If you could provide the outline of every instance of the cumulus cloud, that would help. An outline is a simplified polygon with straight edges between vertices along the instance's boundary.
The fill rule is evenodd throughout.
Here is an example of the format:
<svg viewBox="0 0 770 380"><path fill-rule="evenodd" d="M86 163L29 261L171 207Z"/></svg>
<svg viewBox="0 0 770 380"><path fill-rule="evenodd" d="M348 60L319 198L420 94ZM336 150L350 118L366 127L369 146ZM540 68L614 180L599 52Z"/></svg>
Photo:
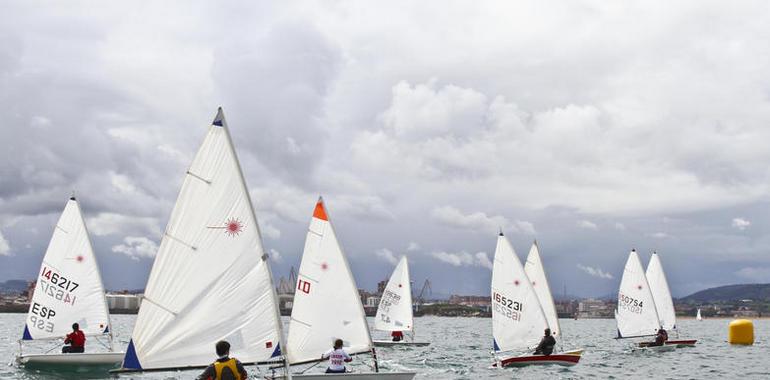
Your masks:
<svg viewBox="0 0 770 380"><path fill-rule="evenodd" d="M274 240L279 239L281 236L281 231L276 227L271 224L268 223L264 223L264 225L260 230L263 235Z"/></svg>
<svg viewBox="0 0 770 380"><path fill-rule="evenodd" d="M420 245L417 243L412 241L412 242L409 243L407 247L407 251L411 252L418 251L421 249Z"/></svg>
<svg viewBox="0 0 770 380"><path fill-rule="evenodd" d="M533 223L517 220L513 222L502 216L497 215L489 216L483 212L473 212L469 214L465 214L456 208L451 206L442 206L433 209L431 215L434 220L444 225L457 228L466 229L482 233L489 233L494 232L501 228L505 230L529 234L535 234Z"/></svg>
<svg viewBox="0 0 770 380"><path fill-rule="evenodd" d="M126 255L132 259L137 261L143 258L153 258L157 253L158 247L155 242L145 237L136 237L130 236L123 239L123 243L112 247L112 252L121 253Z"/></svg>
<svg viewBox="0 0 770 380"><path fill-rule="evenodd" d="M669 237L671 236L667 233L663 232L655 232L648 235L650 236L657 239L664 239Z"/></svg>
<svg viewBox="0 0 770 380"><path fill-rule="evenodd" d="M479 252L473 255L467 252L450 253L443 251L431 252L432 257L440 261L456 267L469 266L476 266L491 269L493 265L487 254L484 252Z"/></svg>
<svg viewBox="0 0 770 380"><path fill-rule="evenodd" d="M11 254L11 251L9 243L3 235L1 231L0 232L0 256L7 256Z"/></svg>
<svg viewBox="0 0 770 380"><path fill-rule="evenodd" d="M598 226L594 223L588 220L581 220L576 224L580 227L586 229L594 230L598 230Z"/></svg>
<svg viewBox="0 0 770 380"><path fill-rule="evenodd" d="M751 224L752 223L748 220L743 218L737 217L739 218L734 218L732 221L732 227L742 231L748 228Z"/></svg>
<svg viewBox="0 0 770 380"><path fill-rule="evenodd" d="M591 276L603 279L612 279L614 278L612 274L603 271L599 268L589 267L591 266L586 266L581 264L577 264L577 268L578 268L586 273Z"/></svg>
<svg viewBox="0 0 770 380"><path fill-rule="evenodd" d="M626 230L626 226L623 223L617 222L614 224L614 228L619 231L624 231Z"/></svg>
<svg viewBox="0 0 770 380"><path fill-rule="evenodd" d="M161 230L157 219L149 217L140 217L120 214L107 212L103 212L92 218L86 218L86 222L90 233L96 236L100 236L120 234L122 235L129 234L143 234L153 236L160 236Z"/></svg>
<svg viewBox="0 0 770 380"><path fill-rule="evenodd" d="M378 257L383 260L391 264L395 265L398 263L398 259L392 251L386 248L383 248L379 249L375 252L377 256Z"/></svg>
<svg viewBox="0 0 770 380"><path fill-rule="evenodd" d="M270 249L269 250L269 256L272 261L276 263L277 263L281 262L283 258L282 254L278 251L272 248Z"/></svg>

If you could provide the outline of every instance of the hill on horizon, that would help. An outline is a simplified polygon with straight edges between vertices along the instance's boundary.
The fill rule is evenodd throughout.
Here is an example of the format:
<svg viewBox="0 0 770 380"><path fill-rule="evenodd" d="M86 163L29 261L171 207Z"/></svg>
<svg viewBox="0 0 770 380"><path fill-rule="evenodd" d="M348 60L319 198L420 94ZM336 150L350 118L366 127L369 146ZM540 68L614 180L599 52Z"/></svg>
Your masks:
<svg viewBox="0 0 770 380"><path fill-rule="evenodd" d="M750 299L754 301L770 301L770 284L738 284L734 285L729 285L711 288L699 291L685 297L678 299L683 302L707 302L734 301L746 299Z"/></svg>

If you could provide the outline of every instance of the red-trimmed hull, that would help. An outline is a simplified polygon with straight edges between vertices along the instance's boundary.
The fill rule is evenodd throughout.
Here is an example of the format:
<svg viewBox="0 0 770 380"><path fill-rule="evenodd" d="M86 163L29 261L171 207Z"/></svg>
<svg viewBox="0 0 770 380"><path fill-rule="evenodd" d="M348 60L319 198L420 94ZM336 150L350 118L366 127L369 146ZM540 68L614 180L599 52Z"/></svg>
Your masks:
<svg viewBox="0 0 770 380"><path fill-rule="evenodd" d="M578 350L548 355L538 355L518 356L501 359L499 363L503 367L518 367L532 365L556 365L569 366L576 365L579 361L582 354L582 350Z"/></svg>
<svg viewBox="0 0 770 380"><path fill-rule="evenodd" d="M697 340L692 339L694 340L669 340L664 343L667 345L675 345L678 347L692 347L696 345L697 341Z"/></svg>

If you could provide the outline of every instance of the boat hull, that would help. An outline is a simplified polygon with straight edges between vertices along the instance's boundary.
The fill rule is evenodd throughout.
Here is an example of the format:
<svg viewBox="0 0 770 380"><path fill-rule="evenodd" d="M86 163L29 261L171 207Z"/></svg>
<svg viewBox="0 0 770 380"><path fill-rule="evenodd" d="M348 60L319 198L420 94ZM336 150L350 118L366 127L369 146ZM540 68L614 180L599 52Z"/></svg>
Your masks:
<svg viewBox="0 0 770 380"><path fill-rule="evenodd" d="M417 373L411 372L383 372L375 373L371 373L332 373L328 374L324 373L312 374L300 374L292 375L292 379L315 380L331 380L335 379L356 380L373 380L377 379L390 380L412 380ZM283 377L279 377L278 379L283 379Z"/></svg>
<svg viewBox="0 0 770 380"><path fill-rule="evenodd" d="M664 343L667 345L674 345L677 347L694 347L698 341L693 339L694 340L669 340Z"/></svg>
<svg viewBox="0 0 770 380"><path fill-rule="evenodd" d="M499 362L502 367L519 367L533 365L553 365L572 366L578 364L579 361L582 355L583 350L574 350L566 352L557 353L550 355L528 355L508 357L500 359Z"/></svg>
<svg viewBox="0 0 770 380"><path fill-rule="evenodd" d="M422 347L430 345L430 342L409 342L405 341L395 342L387 340L374 340L373 342L374 346L383 347L406 346L411 346Z"/></svg>
<svg viewBox="0 0 770 380"><path fill-rule="evenodd" d="M53 354L33 354L21 355L17 357L17 362L22 365L71 365L86 366L90 365L97 366L120 365L125 355L125 352L102 352L100 353L71 353L65 354L61 353Z"/></svg>

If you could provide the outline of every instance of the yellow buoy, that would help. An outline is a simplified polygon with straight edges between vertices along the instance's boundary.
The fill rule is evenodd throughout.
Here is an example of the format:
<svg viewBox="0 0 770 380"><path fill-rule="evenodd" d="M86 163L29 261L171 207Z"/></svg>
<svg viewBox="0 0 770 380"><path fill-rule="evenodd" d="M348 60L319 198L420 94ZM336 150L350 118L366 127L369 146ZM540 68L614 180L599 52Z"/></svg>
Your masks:
<svg viewBox="0 0 770 380"><path fill-rule="evenodd" d="M729 343L734 344L753 345L754 341L754 332L753 323L751 320L741 319L737 319L739 320L734 320L729 323L728 340Z"/></svg>

